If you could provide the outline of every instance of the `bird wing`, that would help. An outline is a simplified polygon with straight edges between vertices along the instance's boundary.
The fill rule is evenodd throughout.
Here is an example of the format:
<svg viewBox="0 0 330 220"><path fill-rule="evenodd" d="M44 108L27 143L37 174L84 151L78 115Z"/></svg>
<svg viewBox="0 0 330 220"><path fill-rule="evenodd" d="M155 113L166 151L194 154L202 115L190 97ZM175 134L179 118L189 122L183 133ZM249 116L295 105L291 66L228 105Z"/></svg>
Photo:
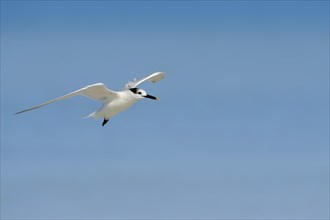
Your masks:
<svg viewBox="0 0 330 220"><path fill-rule="evenodd" d="M135 79L133 82L128 82L125 86L126 89L134 88L138 86L140 84L146 81L151 81L149 82L155 83L163 79L164 77L164 73L162 72L156 72L142 79L138 80Z"/></svg>
<svg viewBox="0 0 330 220"><path fill-rule="evenodd" d="M117 93L109 89L102 83L97 83L85 87L75 91L49 101L43 103L37 106L15 113L16 114L24 113L25 112L36 109L49 104L53 103L53 102L65 99L70 98L77 95L82 95L92 99L105 102L109 102L114 99L117 95Z"/></svg>

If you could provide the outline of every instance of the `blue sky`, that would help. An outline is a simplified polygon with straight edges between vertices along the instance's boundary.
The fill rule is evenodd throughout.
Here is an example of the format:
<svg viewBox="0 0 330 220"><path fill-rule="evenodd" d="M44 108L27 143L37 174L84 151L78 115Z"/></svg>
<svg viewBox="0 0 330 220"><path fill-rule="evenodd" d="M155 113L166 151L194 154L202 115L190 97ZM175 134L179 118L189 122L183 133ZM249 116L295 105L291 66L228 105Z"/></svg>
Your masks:
<svg viewBox="0 0 330 220"><path fill-rule="evenodd" d="M171 1L167 2L159 1L1 1L1 218L8 218L185 218L296 218L329 219L329 1ZM114 90L120 90L128 80L144 76L157 71L164 71L167 78L156 84L145 84L140 86L151 94L160 97L162 101L143 100L111 120L105 127L101 127L102 120L82 119L101 105L83 97L76 97L21 115L13 115L13 113L96 82L102 82Z"/></svg>

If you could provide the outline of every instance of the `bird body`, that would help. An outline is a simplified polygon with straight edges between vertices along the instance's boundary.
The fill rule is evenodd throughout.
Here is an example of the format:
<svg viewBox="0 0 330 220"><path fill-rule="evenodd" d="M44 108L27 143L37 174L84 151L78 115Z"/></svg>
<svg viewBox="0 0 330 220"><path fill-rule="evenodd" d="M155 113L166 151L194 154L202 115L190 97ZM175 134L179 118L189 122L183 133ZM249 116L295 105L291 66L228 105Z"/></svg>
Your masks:
<svg viewBox="0 0 330 220"><path fill-rule="evenodd" d="M102 126L106 124L110 118L123 111L131 106L138 101L144 98L148 98L156 100L160 100L159 99L146 93L144 90L137 88L137 86L143 82L148 81L155 83L164 78L164 73L160 72L156 72L140 80L135 80L126 84L124 90L120 91L113 91L109 89L102 83L98 83L90 85L75 91L33 107L16 113L14 114L18 114L33 110L60 100L66 99L78 95L82 95L92 99L104 102L101 108L86 117L100 118L104 119Z"/></svg>
<svg viewBox="0 0 330 220"><path fill-rule="evenodd" d="M130 94L131 92L130 90L126 90L124 91L120 91L116 94L118 98L112 100L108 102L105 102L102 107L98 110L89 115L88 117L99 118L103 117L104 118L109 119L114 116L120 112L125 110L131 106L139 100Z"/></svg>

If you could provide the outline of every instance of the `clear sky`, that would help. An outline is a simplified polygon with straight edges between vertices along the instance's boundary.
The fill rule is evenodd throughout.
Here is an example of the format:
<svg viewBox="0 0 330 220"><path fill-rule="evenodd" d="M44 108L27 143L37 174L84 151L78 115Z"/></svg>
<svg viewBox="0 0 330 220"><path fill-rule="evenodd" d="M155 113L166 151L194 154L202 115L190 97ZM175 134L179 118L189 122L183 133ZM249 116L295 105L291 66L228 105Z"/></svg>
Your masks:
<svg viewBox="0 0 330 220"><path fill-rule="evenodd" d="M78 1L1 1L1 218L106 218L244 218L329 219L329 1ZM142 100L130 109L114 117L105 127L101 126L102 120L81 119L99 107L101 104L80 96L20 115L13 113L54 98L96 82L102 82L114 90L120 90L128 80L144 76L157 71L166 72L166 78L158 83L141 85L149 94L162 98L159 102L151 100Z"/></svg>

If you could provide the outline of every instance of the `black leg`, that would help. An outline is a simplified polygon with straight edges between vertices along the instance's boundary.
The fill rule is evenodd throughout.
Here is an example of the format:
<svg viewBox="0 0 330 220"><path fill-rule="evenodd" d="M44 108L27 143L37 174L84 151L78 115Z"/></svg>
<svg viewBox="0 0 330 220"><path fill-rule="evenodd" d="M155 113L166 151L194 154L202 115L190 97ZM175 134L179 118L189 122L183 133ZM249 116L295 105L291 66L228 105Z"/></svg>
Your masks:
<svg viewBox="0 0 330 220"><path fill-rule="evenodd" d="M104 119L104 120L102 124L102 126L103 126L110 120L105 118Z"/></svg>

